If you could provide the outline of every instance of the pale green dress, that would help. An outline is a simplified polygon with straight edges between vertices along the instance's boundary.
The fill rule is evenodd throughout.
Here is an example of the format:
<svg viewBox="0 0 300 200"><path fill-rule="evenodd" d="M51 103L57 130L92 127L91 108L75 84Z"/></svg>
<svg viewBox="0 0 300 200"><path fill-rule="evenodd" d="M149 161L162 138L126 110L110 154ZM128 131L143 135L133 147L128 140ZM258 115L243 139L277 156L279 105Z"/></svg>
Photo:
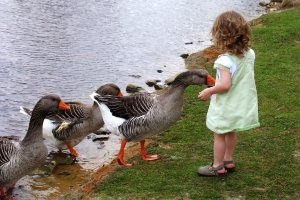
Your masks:
<svg viewBox="0 0 300 200"><path fill-rule="evenodd" d="M255 54L253 50L249 49L242 58L231 54L223 54L218 57L214 64L214 68L217 70L216 81L217 83L220 79L219 70L225 67L225 69L230 71L232 79L232 83L230 88L226 93L212 95L207 115L206 124L209 129L215 133L222 134L233 131L237 132L252 129L260 126L258 115L258 106L257 93L254 76L254 68Z"/></svg>

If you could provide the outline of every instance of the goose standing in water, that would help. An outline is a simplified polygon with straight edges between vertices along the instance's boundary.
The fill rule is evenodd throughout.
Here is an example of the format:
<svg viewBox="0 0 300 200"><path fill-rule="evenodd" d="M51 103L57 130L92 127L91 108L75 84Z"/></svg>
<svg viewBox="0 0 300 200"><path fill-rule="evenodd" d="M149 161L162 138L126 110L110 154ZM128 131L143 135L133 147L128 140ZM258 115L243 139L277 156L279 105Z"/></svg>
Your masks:
<svg viewBox="0 0 300 200"><path fill-rule="evenodd" d="M196 69L180 73L169 86L159 94L151 93L142 93L129 96L120 97L108 96L102 96L95 93L91 95L91 98L98 103L102 114L105 125L109 131L123 137L118 155L118 161L120 165L131 166L131 164L125 162L123 158L125 145L128 141L140 142L141 148L140 153L142 160L154 160L158 159L158 155L147 155L145 147L145 139L164 130L165 130L175 123L180 118L182 110L184 90L190 85L198 85L205 84L208 86L214 85L214 79L210 76L206 70L200 69Z"/></svg>
<svg viewBox="0 0 300 200"><path fill-rule="evenodd" d="M58 148L60 151L64 149L69 149L70 153L76 157L79 156L77 152L73 147L80 143L88 134L98 131L104 125L101 112L98 107L98 104L94 102L92 105L88 105L77 102L65 102L70 106L70 110L61 111L51 115L47 116L44 121L43 128L43 135L46 141L46 144L52 147ZM102 95L123 96L118 86L114 84L105 84L97 89L96 93ZM22 107L20 107L20 112L24 114L30 115L30 110Z"/></svg>
<svg viewBox="0 0 300 200"><path fill-rule="evenodd" d="M19 179L26 175L30 172L44 163L48 154L48 150L43 141L42 133L42 129L44 118L50 113L54 113L60 110L65 110L70 108L62 101L59 96L55 95L48 95L43 97L38 101L33 110L30 120L28 129L26 134L23 140L17 145L16 145L11 141L7 139L0 139L0 199L9 199L15 184Z"/></svg>

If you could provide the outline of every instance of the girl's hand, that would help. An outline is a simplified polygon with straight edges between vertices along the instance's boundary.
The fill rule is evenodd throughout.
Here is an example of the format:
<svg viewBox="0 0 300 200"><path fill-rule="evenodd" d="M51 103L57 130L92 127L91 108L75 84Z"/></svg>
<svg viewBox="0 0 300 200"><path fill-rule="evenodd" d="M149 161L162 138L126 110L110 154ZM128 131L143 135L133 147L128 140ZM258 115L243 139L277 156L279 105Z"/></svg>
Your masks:
<svg viewBox="0 0 300 200"><path fill-rule="evenodd" d="M199 93L198 98L201 100L206 100L210 98L213 94L220 94L226 92L230 89L232 80L231 79L231 75L229 71L229 70L220 69L220 79L219 81L215 83L215 86L208 88L205 89L200 92Z"/></svg>
<svg viewBox="0 0 300 200"><path fill-rule="evenodd" d="M206 100L210 98L213 93L211 92L211 88L207 88L205 89L200 92L199 93L198 98L201 100Z"/></svg>

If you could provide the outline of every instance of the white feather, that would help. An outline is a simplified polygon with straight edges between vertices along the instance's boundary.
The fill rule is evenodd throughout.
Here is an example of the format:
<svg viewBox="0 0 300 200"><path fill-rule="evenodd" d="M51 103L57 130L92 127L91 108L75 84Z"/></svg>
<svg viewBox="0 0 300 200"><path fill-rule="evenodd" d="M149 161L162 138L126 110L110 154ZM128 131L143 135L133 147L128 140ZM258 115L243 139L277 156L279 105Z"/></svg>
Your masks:
<svg viewBox="0 0 300 200"><path fill-rule="evenodd" d="M51 120L47 119L45 119L43 123L43 138L44 138L47 145L54 148L56 147L61 149L65 149L68 147L66 147L64 142L57 140L54 136L52 132L53 129L56 128L57 124Z"/></svg>
<svg viewBox="0 0 300 200"><path fill-rule="evenodd" d="M20 108L20 113L21 113L25 115L30 116L24 109L21 105Z"/></svg>
<svg viewBox="0 0 300 200"><path fill-rule="evenodd" d="M100 94L94 93L89 96L99 105L99 108L101 112L104 123L105 128L107 129L112 133L118 135L120 135L118 128L125 120L125 119L113 116L112 113L106 105L102 103L100 103L93 97Z"/></svg>
<svg viewBox="0 0 300 200"><path fill-rule="evenodd" d="M54 136L52 132L53 129L56 128L57 124L53 121L48 119L44 119L43 126L43 137L45 140L45 144L46 142L47 146L54 148L56 147L60 149L67 149L67 147L64 142L57 140ZM21 113L27 116L30 116L21 105L20 108L20 113Z"/></svg>

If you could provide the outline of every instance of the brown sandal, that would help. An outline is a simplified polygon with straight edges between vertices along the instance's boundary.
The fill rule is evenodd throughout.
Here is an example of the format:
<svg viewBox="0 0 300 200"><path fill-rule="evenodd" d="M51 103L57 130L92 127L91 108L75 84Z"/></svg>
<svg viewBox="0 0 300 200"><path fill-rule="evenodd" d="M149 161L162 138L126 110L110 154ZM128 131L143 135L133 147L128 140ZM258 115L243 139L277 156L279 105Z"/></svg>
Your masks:
<svg viewBox="0 0 300 200"><path fill-rule="evenodd" d="M222 176L227 174L227 170L224 167L224 165L221 165L217 167L213 167L212 165L214 164L209 164L211 165L203 166L204 167L199 167L198 172L197 172L199 176Z"/></svg>
<svg viewBox="0 0 300 200"><path fill-rule="evenodd" d="M224 161L224 166L228 173L229 172L234 172L235 170L235 164L233 160L229 160L231 161Z"/></svg>

